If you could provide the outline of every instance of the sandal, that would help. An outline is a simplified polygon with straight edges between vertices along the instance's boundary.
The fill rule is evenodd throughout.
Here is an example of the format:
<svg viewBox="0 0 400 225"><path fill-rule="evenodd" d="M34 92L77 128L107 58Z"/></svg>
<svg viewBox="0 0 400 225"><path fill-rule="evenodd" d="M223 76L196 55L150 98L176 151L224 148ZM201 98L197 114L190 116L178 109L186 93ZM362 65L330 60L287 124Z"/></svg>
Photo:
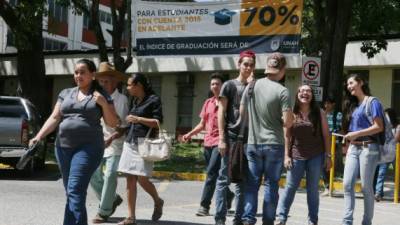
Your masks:
<svg viewBox="0 0 400 225"><path fill-rule="evenodd" d="M119 225L137 225L136 220L134 217L128 217L126 218L122 221L117 224Z"/></svg>
<svg viewBox="0 0 400 225"><path fill-rule="evenodd" d="M152 217L152 221L157 221L161 218L163 211L164 200L160 198L159 203L157 204L155 204L153 213Z"/></svg>

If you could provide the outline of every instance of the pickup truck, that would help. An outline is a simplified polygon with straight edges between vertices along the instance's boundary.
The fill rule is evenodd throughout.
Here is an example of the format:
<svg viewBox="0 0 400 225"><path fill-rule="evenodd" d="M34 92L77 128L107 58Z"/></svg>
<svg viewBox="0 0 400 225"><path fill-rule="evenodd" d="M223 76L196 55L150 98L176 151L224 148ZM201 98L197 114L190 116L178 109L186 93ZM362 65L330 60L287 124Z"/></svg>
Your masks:
<svg viewBox="0 0 400 225"><path fill-rule="evenodd" d="M34 137L41 127L42 123L41 117L33 104L26 99L20 97L0 96L0 163L5 163L15 168L15 166L19 159L27 149L29 140ZM42 141L35 146L39 148L33 159L29 161L22 171L31 174L37 169L41 169L45 167L46 147L46 141Z"/></svg>

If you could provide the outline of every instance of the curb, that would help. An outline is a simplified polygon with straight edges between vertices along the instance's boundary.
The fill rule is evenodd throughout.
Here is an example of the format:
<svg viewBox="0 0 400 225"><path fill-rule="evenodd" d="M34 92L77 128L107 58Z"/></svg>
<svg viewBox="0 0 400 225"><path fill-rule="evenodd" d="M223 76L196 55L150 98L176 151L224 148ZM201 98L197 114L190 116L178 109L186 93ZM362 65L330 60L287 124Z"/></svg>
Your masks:
<svg viewBox="0 0 400 225"><path fill-rule="evenodd" d="M152 175L153 178L169 180L175 180L198 181L203 181L207 178L205 173L196 173L178 172L158 171L154 171ZM59 169L57 163L53 161L47 161L46 164L46 170L55 172L59 172ZM343 191L343 184L341 180L338 180L334 181L334 191ZM362 190L360 181L357 181L355 187L355 192L361 192ZM286 182L286 178L282 177L279 182L279 186L282 188L284 187ZM304 188L306 187L306 180L302 179L300 184L299 187ZM0 163L0 169L5 169L10 168L10 166L3 164ZM322 186L324 181L320 180L320 186Z"/></svg>
<svg viewBox="0 0 400 225"><path fill-rule="evenodd" d="M207 178L205 173L184 173L174 172L158 171L154 171L152 175L152 177L160 179L171 180L177 180L198 181L203 181ZM341 180L336 180L338 181L334 181L334 191L343 191L343 185ZM355 192L361 192L362 190L360 181L357 181L355 185ZM286 178L282 177L279 182L279 186L284 189L286 182ZM303 177L299 186L301 188L306 188L306 181ZM323 182L324 181L320 180L320 186L323 186Z"/></svg>

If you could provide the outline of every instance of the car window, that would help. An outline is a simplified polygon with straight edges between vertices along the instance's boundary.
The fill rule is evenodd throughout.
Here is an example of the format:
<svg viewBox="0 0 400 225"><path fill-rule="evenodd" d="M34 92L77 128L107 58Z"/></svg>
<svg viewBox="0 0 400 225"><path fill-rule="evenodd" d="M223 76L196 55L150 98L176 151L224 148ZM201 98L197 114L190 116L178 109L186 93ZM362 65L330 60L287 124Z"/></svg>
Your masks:
<svg viewBox="0 0 400 225"><path fill-rule="evenodd" d="M23 106L20 101L21 100L15 99L0 99L0 117L27 117L27 115Z"/></svg>

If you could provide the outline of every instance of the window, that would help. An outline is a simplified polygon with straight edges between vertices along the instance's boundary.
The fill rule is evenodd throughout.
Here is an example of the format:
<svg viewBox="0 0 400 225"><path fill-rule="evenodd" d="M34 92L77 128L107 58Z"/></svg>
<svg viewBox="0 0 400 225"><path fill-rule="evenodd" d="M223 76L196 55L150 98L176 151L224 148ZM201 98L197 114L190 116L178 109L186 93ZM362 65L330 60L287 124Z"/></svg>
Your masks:
<svg viewBox="0 0 400 225"><path fill-rule="evenodd" d="M151 85L153 90L156 94L156 95L161 96L161 86L162 80L161 76L149 76L149 81Z"/></svg>
<svg viewBox="0 0 400 225"><path fill-rule="evenodd" d="M393 75L392 100L392 107L395 111L398 118L400 118L400 69L396 69L394 70L393 71Z"/></svg>
<svg viewBox="0 0 400 225"><path fill-rule="evenodd" d="M83 15L83 29L87 29L87 30L89 29L89 25L90 21L89 14L88 16L85 12Z"/></svg>
<svg viewBox="0 0 400 225"><path fill-rule="evenodd" d="M43 43L44 46L44 50L67 50L67 43L50 39L46 38L44 38Z"/></svg>
<svg viewBox="0 0 400 225"><path fill-rule="evenodd" d="M10 46L15 46L16 42L15 44L15 40L14 36L15 37L11 30L9 29L8 28L7 37L7 44L5 45Z"/></svg>
<svg viewBox="0 0 400 225"><path fill-rule="evenodd" d="M110 24L112 23L112 15L109 13L99 10L99 17L100 21L105 23Z"/></svg>
<svg viewBox="0 0 400 225"><path fill-rule="evenodd" d="M59 22L63 22L67 23L68 21L68 8L59 4L56 4L55 0L48 0L49 10L49 17Z"/></svg>
<svg viewBox="0 0 400 225"><path fill-rule="evenodd" d="M178 93L178 108L177 112L178 116L177 121L177 130L181 131L186 132L190 130L192 126L193 103L194 89L194 76L190 74L180 74L182 75L178 75L177 83Z"/></svg>

